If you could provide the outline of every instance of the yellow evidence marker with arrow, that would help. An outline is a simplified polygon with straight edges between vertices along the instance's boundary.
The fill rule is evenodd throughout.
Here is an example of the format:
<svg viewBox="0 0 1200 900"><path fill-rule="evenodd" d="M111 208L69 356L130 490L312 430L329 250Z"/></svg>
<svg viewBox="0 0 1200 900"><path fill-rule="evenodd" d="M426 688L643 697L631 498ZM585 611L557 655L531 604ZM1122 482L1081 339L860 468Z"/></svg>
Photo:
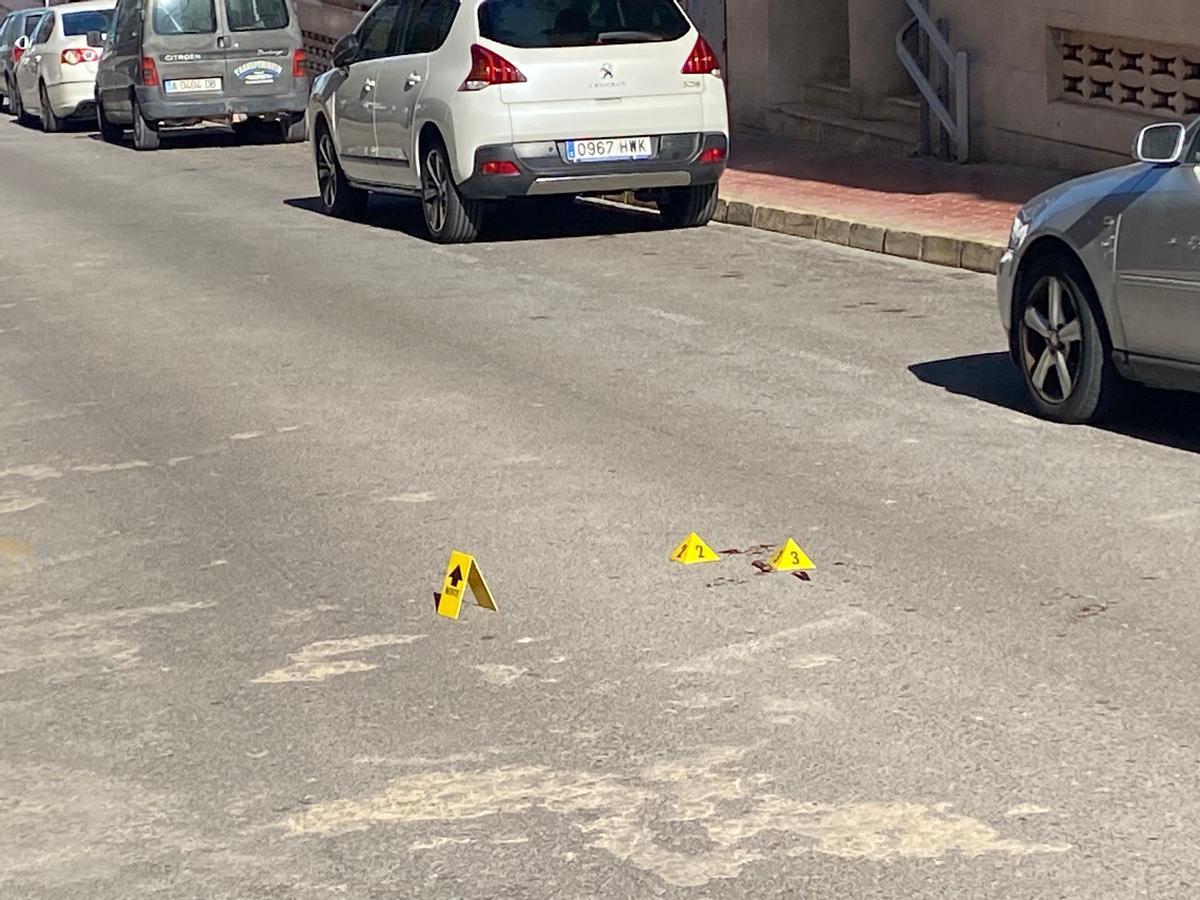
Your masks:
<svg viewBox="0 0 1200 900"><path fill-rule="evenodd" d="M793 539L788 538L786 542L780 549L770 563L773 569L777 571L810 571L816 568L815 564Z"/></svg>
<svg viewBox="0 0 1200 900"><path fill-rule="evenodd" d="M694 531L681 543L671 555L672 560L684 565L719 561L720 557Z"/></svg>
<svg viewBox="0 0 1200 900"><path fill-rule="evenodd" d="M465 588L469 587L478 606L497 612L497 606L474 558L470 555L454 550L451 554L446 570L441 592L435 594L435 607L438 615L458 620Z"/></svg>

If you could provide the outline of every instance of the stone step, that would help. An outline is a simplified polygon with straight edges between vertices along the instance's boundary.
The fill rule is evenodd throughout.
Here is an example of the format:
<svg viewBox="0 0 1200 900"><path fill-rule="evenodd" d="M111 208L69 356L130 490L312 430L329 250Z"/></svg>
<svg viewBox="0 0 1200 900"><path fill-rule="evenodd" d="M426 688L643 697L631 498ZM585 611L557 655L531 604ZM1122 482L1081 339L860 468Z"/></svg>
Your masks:
<svg viewBox="0 0 1200 900"><path fill-rule="evenodd" d="M769 108L767 125L770 132L782 136L812 143L844 147L858 152L907 157L915 155L918 145L918 130L915 124L883 118L858 118L838 109L806 103L777 105Z"/></svg>

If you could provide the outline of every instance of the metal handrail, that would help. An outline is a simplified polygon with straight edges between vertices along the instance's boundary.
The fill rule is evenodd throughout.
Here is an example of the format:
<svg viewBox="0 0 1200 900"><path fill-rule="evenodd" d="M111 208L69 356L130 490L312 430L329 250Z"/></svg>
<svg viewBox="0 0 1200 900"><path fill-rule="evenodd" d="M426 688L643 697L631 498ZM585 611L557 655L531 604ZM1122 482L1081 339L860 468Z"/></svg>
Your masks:
<svg viewBox="0 0 1200 900"><path fill-rule="evenodd" d="M968 78L969 60L966 51L954 51L929 13L919 0L904 0L914 17L895 37L896 54L928 105L954 143L956 159L960 162L967 162L970 150L970 138ZM930 45L953 74L953 96L955 110L952 114L934 88L917 60L908 50L907 41L913 29L920 27Z"/></svg>

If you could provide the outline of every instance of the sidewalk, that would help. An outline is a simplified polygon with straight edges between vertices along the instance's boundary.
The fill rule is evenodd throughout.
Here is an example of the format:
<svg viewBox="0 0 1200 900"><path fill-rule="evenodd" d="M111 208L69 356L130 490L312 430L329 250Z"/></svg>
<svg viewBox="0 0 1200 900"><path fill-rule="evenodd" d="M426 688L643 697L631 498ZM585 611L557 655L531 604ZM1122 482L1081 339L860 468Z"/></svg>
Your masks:
<svg viewBox="0 0 1200 900"><path fill-rule="evenodd" d="M1059 173L987 164L960 165L932 160L861 156L850 151L757 134L740 133L733 137L730 167L722 182L717 221L791 234L934 263L987 272L994 271L1017 210L1030 198L1068 177Z"/></svg>

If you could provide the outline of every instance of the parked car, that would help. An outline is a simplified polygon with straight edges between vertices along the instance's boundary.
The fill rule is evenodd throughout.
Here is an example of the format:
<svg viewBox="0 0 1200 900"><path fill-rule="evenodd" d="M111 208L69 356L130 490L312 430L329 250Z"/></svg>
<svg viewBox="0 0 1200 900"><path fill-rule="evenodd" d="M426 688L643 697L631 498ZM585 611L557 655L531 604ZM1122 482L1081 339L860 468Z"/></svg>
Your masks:
<svg viewBox="0 0 1200 900"><path fill-rule="evenodd" d="M294 0L120 0L114 30L105 47L97 81L97 119L102 138L113 143L121 141L125 128L132 128L135 148L150 151L160 146L160 129L211 122L229 125L242 134L271 126L283 140L300 141L306 138L305 109L309 87L300 23Z"/></svg>
<svg viewBox="0 0 1200 900"><path fill-rule="evenodd" d="M477 237L487 201L633 190L657 203L665 219L674 226L700 226L712 218L730 143L726 99L717 57L674 0L380 0L333 51L333 69L316 79L309 108L321 201L328 214L351 217L361 214L371 191L421 196L428 233L438 242L466 242Z"/></svg>
<svg viewBox="0 0 1200 900"><path fill-rule="evenodd" d="M1174 122L1152 125L1137 135L1133 164L1070 181L1034 199L1019 212L999 268L999 304L1014 361L1019 366L1036 410L1044 417L1065 423L1086 423L1116 413L1126 381L1172 389L1200 390L1200 172L1200 121L1188 127Z"/></svg>
<svg viewBox="0 0 1200 900"><path fill-rule="evenodd" d="M19 37L32 37L46 12L45 8L36 8L15 11L7 15L0 26L0 64L2 64L2 77L0 77L0 101L12 111L15 78L15 67L25 50L16 46Z"/></svg>
<svg viewBox="0 0 1200 900"><path fill-rule="evenodd" d="M99 50L88 44L88 32L107 33L117 0L89 0L50 8L41 20L32 37L19 37L15 45L25 51L15 68L13 110L20 124L32 124L34 117L39 118L44 132L56 132L62 129L64 120L76 117L91 117L94 113L94 89Z"/></svg>

